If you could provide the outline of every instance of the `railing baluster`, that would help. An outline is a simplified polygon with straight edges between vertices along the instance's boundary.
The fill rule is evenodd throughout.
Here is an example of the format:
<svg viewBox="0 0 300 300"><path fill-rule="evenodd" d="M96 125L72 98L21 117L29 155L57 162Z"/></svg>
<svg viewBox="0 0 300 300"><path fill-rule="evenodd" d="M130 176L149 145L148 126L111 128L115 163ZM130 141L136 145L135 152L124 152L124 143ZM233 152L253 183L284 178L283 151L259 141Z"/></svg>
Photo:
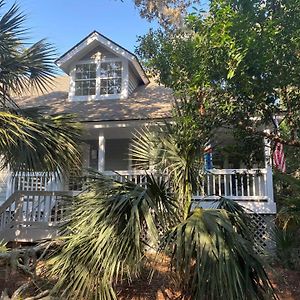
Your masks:
<svg viewBox="0 0 300 300"><path fill-rule="evenodd" d="M267 180L267 173L264 173L263 176L264 191L264 193L265 191L264 196L266 196L268 195Z"/></svg>
<svg viewBox="0 0 300 300"><path fill-rule="evenodd" d="M215 174L211 174L212 178L212 182L213 196L216 196L216 175Z"/></svg>
<svg viewBox="0 0 300 300"><path fill-rule="evenodd" d="M52 204L53 194L51 194L49 198L49 202L48 213L48 222L51 222L51 216Z"/></svg>
<svg viewBox="0 0 300 300"><path fill-rule="evenodd" d="M241 184L241 196L244 197L244 190L245 186L244 177L246 175L242 174L240 178Z"/></svg>
<svg viewBox="0 0 300 300"><path fill-rule="evenodd" d="M210 174L207 174L207 196L211 196L211 192L210 181Z"/></svg>
<svg viewBox="0 0 300 300"><path fill-rule="evenodd" d="M258 196L261 196L262 195L261 182L261 175L259 175L257 176L258 180Z"/></svg>
<svg viewBox="0 0 300 300"><path fill-rule="evenodd" d="M55 199L54 217L54 223L57 223L58 219L57 221L58 209L58 201L59 203L58 198L57 196Z"/></svg>
<svg viewBox="0 0 300 300"><path fill-rule="evenodd" d="M250 196L250 177L249 179L250 175L248 174L246 175L247 187L247 196Z"/></svg>
<svg viewBox="0 0 300 300"><path fill-rule="evenodd" d="M225 174L224 177L224 197L227 197L228 196L227 192L228 194L227 187L227 174Z"/></svg>
<svg viewBox="0 0 300 300"><path fill-rule="evenodd" d="M222 196L221 183L221 176L219 173L218 178L219 184L218 189L219 187L218 194L220 196Z"/></svg>
<svg viewBox="0 0 300 300"><path fill-rule="evenodd" d="M234 178L234 174L230 174L229 176L231 177L229 177L230 179L229 183L230 187L230 195L232 198L233 194L233 184L232 183Z"/></svg>
<svg viewBox="0 0 300 300"><path fill-rule="evenodd" d="M238 185L238 174L235 174L235 196L239 196Z"/></svg>
<svg viewBox="0 0 300 300"><path fill-rule="evenodd" d="M252 182L253 196L257 195L256 194L256 178L255 174L252 174L251 178L252 176Z"/></svg>

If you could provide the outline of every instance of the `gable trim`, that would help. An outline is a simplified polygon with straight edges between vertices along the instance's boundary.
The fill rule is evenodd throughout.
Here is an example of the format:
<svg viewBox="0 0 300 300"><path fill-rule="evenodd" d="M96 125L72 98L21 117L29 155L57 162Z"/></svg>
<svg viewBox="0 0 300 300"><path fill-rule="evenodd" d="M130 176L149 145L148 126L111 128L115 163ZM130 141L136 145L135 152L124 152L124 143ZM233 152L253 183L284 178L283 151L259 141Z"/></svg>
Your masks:
<svg viewBox="0 0 300 300"><path fill-rule="evenodd" d="M96 31L92 32L69 50L58 58L55 63L59 68L74 56L95 40L109 49L110 49L117 54L129 60L133 65L137 71L142 80L143 80L144 84L148 84L149 80L144 70L135 54L127 50L118 44Z"/></svg>

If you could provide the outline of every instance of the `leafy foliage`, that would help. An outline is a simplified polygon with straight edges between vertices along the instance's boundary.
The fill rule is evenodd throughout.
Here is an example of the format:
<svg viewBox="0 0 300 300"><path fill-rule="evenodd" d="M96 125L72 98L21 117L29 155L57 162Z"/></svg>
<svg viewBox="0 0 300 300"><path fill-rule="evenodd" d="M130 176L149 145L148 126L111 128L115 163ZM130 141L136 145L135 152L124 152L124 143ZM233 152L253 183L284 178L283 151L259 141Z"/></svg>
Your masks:
<svg viewBox="0 0 300 300"><path fill-rule="evenodd" d="M55 53L54 47L45 40L41 40L26 48L27 43L26 40L28 38L27 34L28 30L24 27L25 15L20 10L18 4L13 4L9 10L0 17L0 59L1 63L0 78L0 102L3 107L7 102L11 100L11 94L17 95L21 94L25 91L32 89L43 92L50 86L51 82L55 75L55 70L53 62ZM0 10L4 7L6 1L0 0Z"/></svg>
<svg viewBox="0 0 300 300"><path fill-rule="evenodd" d="M188 99L195 102L201 110L203 122L226 127L245 132L249 137L267 137L274 141L280 141L293 146L300 146L298 134L299 122L299 35L300 27L299 10L300 4L298 0L278 1L242 1L218 0L210 2L209 14L205 15L195 12L188 16L185 28L175 31L150 31L148 35L140 38L140 45L137 52L154 75L158 77L160 82L174 89L180 94L186 94ZM275 115L280 117L288 129L288 136L279 136L274 119ZM265 128L270 128L271 132L264 131Z"/></svg>
<svg viewBox="0 0 300 300"><path fill-rule="evenodd" d="M207 210L196 208L187 219L180 223L172 230L167 238L167 245L173 245L172 256L172 267L180 277L180 280L183 291L193 299L266 299L274 297L272 287L259 259L252 248L252 244L235 231L230 220L231 218L230 213L222 209L218 210L215 209ZM241 219L235 219L234 225L242 229L245 234L245 225Z"/></svg>
<svg viewBox="0 0 300 300"><path fill-rule="evenodd" d="M274 239L276 243L276 253L278 261L283 265L289 268L296 268L300 266L300 264L298 252L300 248L299 239L295 238L300 234L300 200L299 196L300 190L300 183L299 179L294 177L295 176L279 173L275 173L274 179L275 195L278 207L278 211L276 219L276 227L274 231Z"/></svg>
<svg viewBox="0 0 300 300"><path fill-rule="evenodd" d="M5 244L5 242L1 240L0 243L0 253L4 253L7 252L6 242Z"/></svg>
<svg viewBox="0 0 300 300"><path fill-rule="evenodd" d="M78 144L80 140L80 126L74 120L72 115L64 115L48 116L35 111L5 109L0 112L0 131L1 135L0 144L0 152L3 156L1 163L1 168L9 167L15 172L22 171L46 171L63 173L71 169L80 165L80 160L78 150Z"/></svg>
<svg viewBox="0 0 300 300"><path fill-rule="evenodd" d="M74 116L68 115L61 115L49 116L44 113L35 109L20 109L14 100L17 96L21 96L24 92L35 90L42 93L46 91L55 75L53 60L55 54L54 47L44 40L28 46L27 39L28 30L24 26L25 17L17 4L13 4L6 12L2 13L6 1L0 0L0 81L0 142L1 168L9 167L14 171L35 171L56 172L61 175L80 165L78 147L80 132L80 127L74 120Z"/></svg>
<svg viewBox="0 0 300 300"><path fill-rule="evenodd" d="M64 239L65 243L61 251L49 261L52 266L51 273L57 276L58 282L55 288L59 290L64 290L63 296L69 299L117 299L113 288L115 284L123 280L129 280L138 275L146 259L144 255L146 248L155 246L158 240L158 220L166 220L169 224L176 219L176 214L172 214L174 203L167 193L160 193L160 184L155 182L149 175L149 189L145 189L131 182L122 183L105 177L100 174L94 174L92 181L88 184L87 191L75 198L74 205L70 218L66 225L69 233Z"/></svg>
<svg viewBox="0 0 300 300"><path fill-rule="evenodd" d="M115 288L120 282L138 277L147 260L145 253L150 249L171 253L171 268L180 279L180 287L183 295L196 299L206 299L228 297L228 299L261 299L276 298L261 261L254 252L248 224L244 222L247 218L241 207L230 200L224 200L221 205L226 208L205 210L197 208L186 217L179 220L180 211L177 206L177 199L168 188L168 184L163 182L163 178L157 179L148 175L148 183L145 188L130 182L121 183L96 173L87 184L87 190L75 198L68 220L64 227L66 233L62 240L62 247L49 261L50 275L58 279L54 292L62 292L65 299L116 299ZM161 224L166 231L161 238L158 233Z"/></svg>
<svg viewBox="0 0 300 300"><path fill-rule="evenodd" d="M141 134L137 134L132 156L140 167L155 168L155 175L147 175L147 182L142 186L129 182L122 183L105 177L97 173L87 185L87 190L77 197L71 207L71 213L65 229L67 233L63 239L62 249L50 260L50 274L57 278L56 292L64 291L63 296L69 299L115 299L115 287L121 282L138 276L146 261L145 251L150 248L172 254L172 269L180 279L180 287L184 295L196 300L201 295L209 299L212 295L217 298L224 297L231 299L261 299L275 296L262 264L252 249L253 243L247 216L240 206L224 199L220 204L222 208L205 211L201 209L191 210L192 192L199 182L201 171L198 151L203 151L203 142L207 139L197 129L197 125L191 126L196 121L187 114L181 114L177 112L178 122L155 127L156 131L145 129ZM159 236L158 231L163 226L163 236Z"/></svg>
<svg viewBox="0 0 300 300"><path fill-rule="evenodd" d="M188 9L194 4L199 4L201 0L134 0L134 4L139 10L142 17L150 21L154 19L158 21L160 25L167 28L171 28L175 27L182 26L184 15L186 15Z"/></svg>

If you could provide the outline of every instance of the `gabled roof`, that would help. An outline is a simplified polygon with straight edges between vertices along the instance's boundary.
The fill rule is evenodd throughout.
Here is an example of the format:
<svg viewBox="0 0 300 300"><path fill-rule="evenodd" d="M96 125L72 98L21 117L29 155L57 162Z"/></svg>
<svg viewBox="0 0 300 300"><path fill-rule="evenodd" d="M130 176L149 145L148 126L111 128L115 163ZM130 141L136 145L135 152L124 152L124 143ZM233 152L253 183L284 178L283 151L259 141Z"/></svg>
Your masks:
<svg viewBox="0 0 300 300"><path fill-rule="evenodd" d="M84 52L93 48L100 44L110 51L116 54L129 60L137 72L144 84L148 84L149 80L138 59L136 55L111 40L105 36L96 31L95 30L68 51L57 59L55 62L57 66L61 68L65 73L69 74L69 68L71 63L79 56Z"/></svg>

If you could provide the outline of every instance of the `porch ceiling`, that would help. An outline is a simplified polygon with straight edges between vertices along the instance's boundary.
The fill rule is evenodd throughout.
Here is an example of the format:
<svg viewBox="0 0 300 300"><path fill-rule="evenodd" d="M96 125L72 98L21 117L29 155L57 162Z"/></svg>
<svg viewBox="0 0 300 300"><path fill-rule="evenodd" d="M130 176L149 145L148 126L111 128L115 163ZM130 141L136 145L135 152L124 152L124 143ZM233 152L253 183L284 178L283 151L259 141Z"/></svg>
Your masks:
<svg viewBox="0 0 300 300"><path fill-rule="evenodd" d="M119 128L115 127L113 128L109 128L101 129L104 135L105 139L128 139L132 138L134 133L137 129L133 127L129 127ZM99 129L95 128L88 128L85 132L84 139L87 140L98 140L99 136Z"/></svg>

